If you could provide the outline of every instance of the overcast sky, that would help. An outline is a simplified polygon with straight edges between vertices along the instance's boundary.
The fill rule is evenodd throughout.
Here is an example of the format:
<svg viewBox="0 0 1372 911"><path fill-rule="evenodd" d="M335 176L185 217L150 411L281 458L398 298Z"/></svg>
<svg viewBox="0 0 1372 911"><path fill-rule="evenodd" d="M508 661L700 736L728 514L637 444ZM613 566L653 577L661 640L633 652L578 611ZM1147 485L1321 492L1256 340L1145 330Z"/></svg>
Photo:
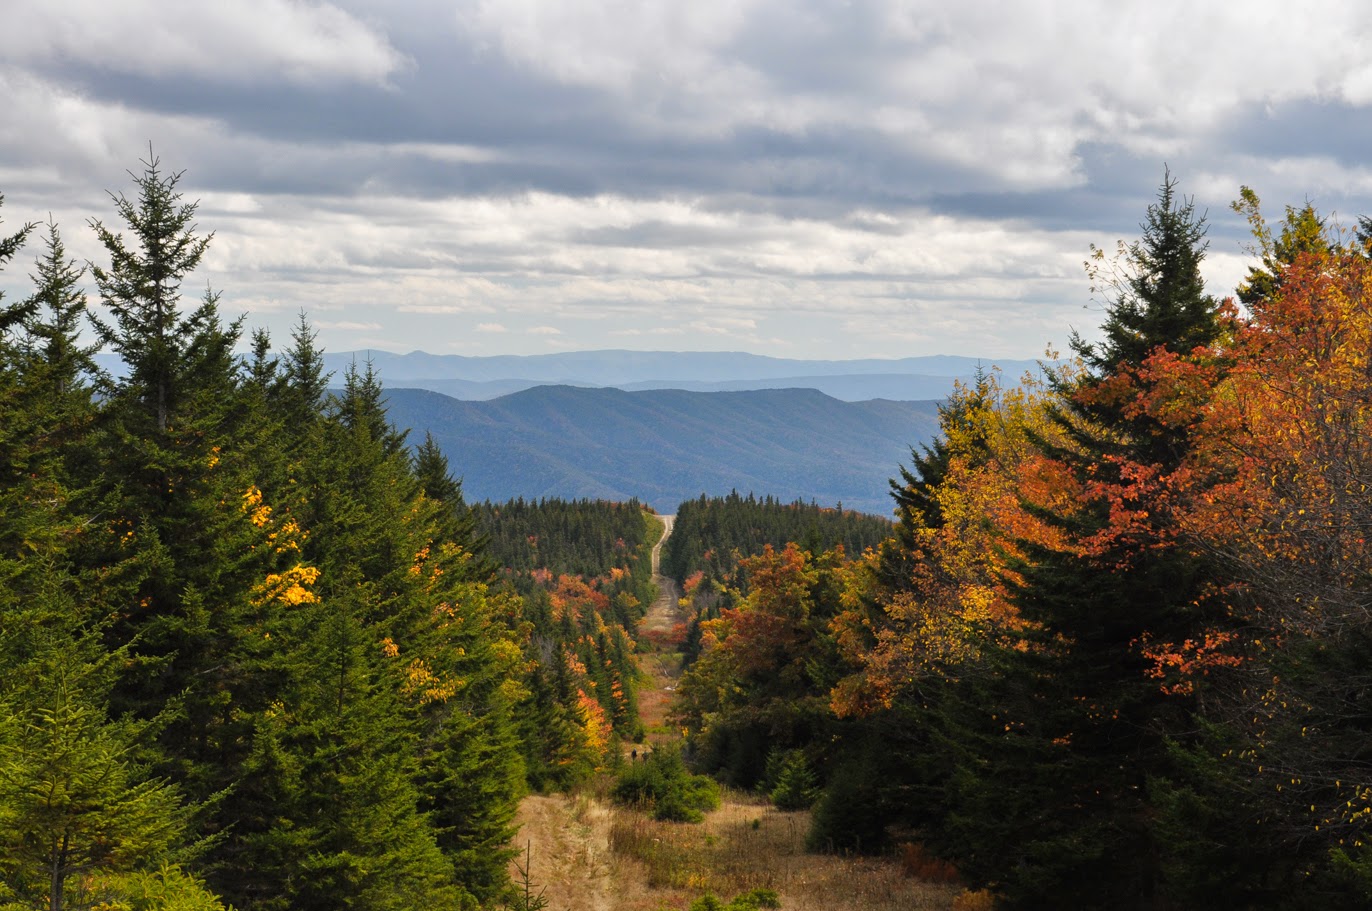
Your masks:
<svg viewBox="0 0 1372 911"><path fill-rule="evenodd" d="M524 354L574 349L744 350L784 357L869 357L941 354L1031 358L1100 322L1081 264L1091 245L1133 238L1167 164L1211 222L1207 281L1225 295L1244 272L1243 226L1227 206L1244 183L1258 191L1271 218L1307 199L1349 224L1372 209L1372 6L1356 2L1167 2L952 2L944 0L420 0L312 2L289 0L5 0L0 3L0 228L54 216L76 255L100 262L87 220L115 221L107 191L127 191L150 142L165 168L185 171L182 188L215 240L190 292L206 283L223 292L222 308L283 340L303 308L328 349ZM0 278L9 295L25 293L36 242Z"/></svg>

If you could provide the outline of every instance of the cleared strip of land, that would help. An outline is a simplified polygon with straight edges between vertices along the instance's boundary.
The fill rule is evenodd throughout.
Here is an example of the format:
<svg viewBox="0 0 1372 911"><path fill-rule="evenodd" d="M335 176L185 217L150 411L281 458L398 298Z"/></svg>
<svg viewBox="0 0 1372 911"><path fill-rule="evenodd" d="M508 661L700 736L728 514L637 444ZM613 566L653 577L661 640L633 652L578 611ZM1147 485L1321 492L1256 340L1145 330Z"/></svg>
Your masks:
<svg viewBox="0 0 1372 911"><path fill-rule="evenodd" d="M518 845L531 856L530 881L547 896L549 911L656 911L682 908L707 891L724 898L759 887L777 891L784 911L934 911L952 907L958 887L925 883L905 875L896 860L806 854L803 844L810 820L807 812L779 812L762 798L726 791L721 806L698 825L652 821L645 813L611 803L600 788L573 795L532 795L520 807ZM639 695L640 711L652 742L662 742L676 738L665 719L680 668L680 655L670 650L673 630L684 621L674 582L657 574L660 541L654 552L654 570L660 593L639 627L639 635L651 648L640 659L647 678ZM674 517L664 516L664 541Z"/></svg>

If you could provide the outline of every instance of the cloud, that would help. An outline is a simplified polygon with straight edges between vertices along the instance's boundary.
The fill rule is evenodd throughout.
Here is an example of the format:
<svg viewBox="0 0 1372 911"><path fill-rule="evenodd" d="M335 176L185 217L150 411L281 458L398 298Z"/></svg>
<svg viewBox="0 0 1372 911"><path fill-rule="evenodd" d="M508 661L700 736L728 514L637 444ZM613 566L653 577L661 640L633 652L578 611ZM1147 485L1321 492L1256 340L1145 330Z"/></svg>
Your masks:
<svg viewBox="0 0 1372 911"><path fill-rule="evenodd" d="M310 85L337 81L382 84L406 64L405 58L381 34L332 3L285 0L237 0L233 3L184 3L177 0L126 0L117 4L88 0L45 0L7 10L0 38L0 56L9 61L44 69L64 67L77 60L82 67L149 78L195 78L213 82L247 83L268 86L280 80Z"/></svg>
<svg viewBox="0 0 1372 911"><path fill-rule="evenodd" d="M312 324L321 329L326 329L350 331L376 331L382 328L381 323L370 322L321 320L315 319Z"/></svg>
<svg viewBox="0 0 1372 911"><path fill-rule="evenodd" d="M486 322L478 323L475 327L476 331L480 332L501 334L509 332L507 327L499 323Z"/></svg>
<svg viewBox="0 0 1372 911"><path fill-rule="evenodd" d="M181 188L200 203L198 224L216 234L201 277L282 338L301 308L332 321L319 326L326 346L393 340L409 348L489 345L501 325L501 345L598 347L608 337L708 348L730 339L796 353L902 354L964 351L1027 355L1097 321L1080 267L1089 244L1134 236L1167 162L1212 221L1209 281L1221 292L1243 273L1243 223L1225 208L1242 183L1255 187L1273 213L1308 196L1346 221L1372 209L1372 178L1365 151L1372 139L1372 69L1360 42L1372 28L1372 8L1315 0L1295 16L1281 4L1028 2L995 7L921 0L641 0L412 0L382 5L356 0L248 0L233 4L53 0L9 10L0 37L0 181L6 224L55 215L75 256L100 261L85 221L114 218L106 190L130 192L126 171L152 148L168 168L188 170ZM0 285L24 294L26 265L15 261Z"/></svg>
<svg viewBox="0 0 1372 911"><path fill-rule="evenodd" d="M536 326L527 330L527 334L542 336L558 336L562 335L561 329L549 326Z"/></svg>

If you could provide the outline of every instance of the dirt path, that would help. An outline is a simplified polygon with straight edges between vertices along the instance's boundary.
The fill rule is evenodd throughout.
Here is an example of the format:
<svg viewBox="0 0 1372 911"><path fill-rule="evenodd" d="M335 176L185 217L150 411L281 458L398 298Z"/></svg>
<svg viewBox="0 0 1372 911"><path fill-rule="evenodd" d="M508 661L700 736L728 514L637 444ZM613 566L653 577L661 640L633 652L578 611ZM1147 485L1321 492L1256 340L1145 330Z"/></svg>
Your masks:
<svg viewBox="0 0 1372 911"><path fill-rule="evenodd" d="M528 844L532 855L530 881L547 897L549 911L654 911L683 908L708 890L726 899L755 887L777 890L783 911L946 911L960 890L952 886L927 884L904 876L895 860L846 858L807 854L803 839L809 827L809 813L782 813L763 799L743 794L726 794L720 808L698 826L653 821L640 811L618 806L590 793L529 797L522 802L516 822L521 827L515 843L522 853ZM675 583L659 574L660 550L672 528L675 516L660 516L667 528L653 551L654 580L661 591L638 628L639 638L651 646L639 659L645 677L639 693L640 714L653 744L679 738L667 725L666 716L682 669L677 634L685 620Z"/></svg>
<svg viewBox="0 0 1372 911"><path fill-rule="evenodd" d="M667 715L681 670L681 657L673 642L674 636L685 623L686 617L679 604L680 595L676 582L660 573L660 558L661 550L673 528L675 516L659 516L665 525L664 533L652 551L653 582L658 586L659 594L640 623L638 633L640 640L645 640L653 647L640 656L640 666L650 681L639 691L639 710L650 740L655 743L675 737L667 725Z"/></svg>
<svg viewBox="0 0 1372 911"><path fill-rule="evenodd" d="M640 632L668 633L676 624L685 622L685 616L679 605L680 594L676 582L660 573L661 551L674 526L675 516L659 516L665 525L664 533L652 550L652 582L658 586L659 593L640 625Z"/></svg>
<svg viewBox="0 0 1372 911"><path fill-rule="evenodd" d="M543 891L551 910L617 911L614 895L614 859L610 854L608 814L605 804L590 798L565 795L531 795L522 801L516 820L520 828L516 843L521 852L520 864L529 859L529 877L535 895Z"/></svg>

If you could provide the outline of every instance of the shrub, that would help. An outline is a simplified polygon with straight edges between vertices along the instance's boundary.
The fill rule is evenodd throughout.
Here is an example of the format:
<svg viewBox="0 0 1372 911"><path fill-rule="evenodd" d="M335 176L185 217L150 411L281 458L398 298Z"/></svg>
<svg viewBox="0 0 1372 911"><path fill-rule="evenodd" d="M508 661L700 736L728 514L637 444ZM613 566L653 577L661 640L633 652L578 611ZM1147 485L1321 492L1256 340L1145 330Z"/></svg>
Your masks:
<svg viewBox="0 0 1372 911"><path fill-rule="evenodd" d="M969 891L965 890L956 897L952 904L952 911L994 911L998 904L994 895L986 890Z"/></svg>
<svg viewBox="0 0 1372 911"><path fill-rule="evenodd" d="M959 881L958 871L951 862L933 855L920 843L908 843L901 846L901 867L905 875L917 878L925 882L936 883L954 883Z"/></svg>
<svg viewBox="0 0 1372 911"><path fill-rule="evenodd" d="M815 807L807 840L808 849L819 852L832 851L866 853L879 853L889 845L889 834L886 828L889 814L879 772L870 758L860 757L839 767Z"/></svg>
<svg viewBox="0 0 1372 911"><path fill-rule="evenodd" d="M737 896L726 905L713 895L708 893L691 903L688 911L759 911L764 908L771 909L781 908L776 892L768 889L757 889Z"/></svg>
<svg viewBox="0 0 1372 911"><path fill-rule="evenodd" d="M719 790L715 782L705 776L690 774L677 747L661 747L648 755L645 761L631 763L620 771L612 791L613 798L622 803L651 806L654 818L659 820L685 822L700 822L705 812L715 809L719 804Z"/></svg>

